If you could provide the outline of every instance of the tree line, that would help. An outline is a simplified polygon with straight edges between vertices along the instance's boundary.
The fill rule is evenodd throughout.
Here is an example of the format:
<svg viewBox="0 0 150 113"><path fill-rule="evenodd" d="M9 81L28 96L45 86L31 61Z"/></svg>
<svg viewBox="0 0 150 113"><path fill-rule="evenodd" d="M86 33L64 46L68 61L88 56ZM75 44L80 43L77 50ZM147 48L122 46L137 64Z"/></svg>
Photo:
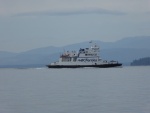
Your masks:
<svg viewBox="0 0 150 113"><path fill-rule="evenodd" d="M144 65L142 66L150 65L150 57L144 57L146 58L141 58L137 60L133 60L133 62L131 62L131 66L138 66L142 65L140 66Z"/></svg>

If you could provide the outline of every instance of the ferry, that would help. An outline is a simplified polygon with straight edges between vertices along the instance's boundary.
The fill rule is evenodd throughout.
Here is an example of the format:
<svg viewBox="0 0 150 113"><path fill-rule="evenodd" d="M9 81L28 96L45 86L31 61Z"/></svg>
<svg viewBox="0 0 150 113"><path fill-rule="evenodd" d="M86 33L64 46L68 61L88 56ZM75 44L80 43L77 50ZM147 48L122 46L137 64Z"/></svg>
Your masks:
<svg viewBox="0 0 150 113"><path fill-rule="evenodd" d="M100 58L100 50L99 46L95 43L90 46L92 47L82 49L80 48L78 52L74 51L68 52L70 51L65 52L62 54L60 56L59 60L48 65L46 66L49 68L82 68L87 67L104 68L108 68L113 67L122 66L122 63L120 63L117 61L112 61L114 60L110 61L104 60Z"/></svg>

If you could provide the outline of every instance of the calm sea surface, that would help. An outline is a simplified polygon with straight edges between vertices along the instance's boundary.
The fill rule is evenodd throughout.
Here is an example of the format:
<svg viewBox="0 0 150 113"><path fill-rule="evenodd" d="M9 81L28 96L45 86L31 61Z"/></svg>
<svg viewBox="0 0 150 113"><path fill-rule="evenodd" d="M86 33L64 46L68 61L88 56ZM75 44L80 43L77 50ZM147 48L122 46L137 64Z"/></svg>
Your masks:
<svg viewBox="0 0 150 113"><path fill-rule="evenodd" d="M105 69L97 68L93 68L71 69L49 69L45 68L33 69L0 69L0 113L150 113L150 67L146 66L147 67L134 67L112 68Z"/></svg>

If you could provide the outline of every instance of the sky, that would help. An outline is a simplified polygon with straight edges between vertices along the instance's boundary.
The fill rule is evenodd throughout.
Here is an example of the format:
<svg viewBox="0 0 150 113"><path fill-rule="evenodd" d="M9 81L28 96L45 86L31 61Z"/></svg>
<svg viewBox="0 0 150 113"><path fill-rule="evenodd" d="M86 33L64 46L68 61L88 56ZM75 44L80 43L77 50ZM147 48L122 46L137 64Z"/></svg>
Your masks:
<svg viewBox="0 0 150 113"><path fill-rule="evenodd" d="M51 46L55 46L58 47L70 44L76 43L93 40L107 41L112 42L119 40L126 37L145 36L150 36L150 0L0 0L0 51L20 52L25 51L36 48Z"/></svg>

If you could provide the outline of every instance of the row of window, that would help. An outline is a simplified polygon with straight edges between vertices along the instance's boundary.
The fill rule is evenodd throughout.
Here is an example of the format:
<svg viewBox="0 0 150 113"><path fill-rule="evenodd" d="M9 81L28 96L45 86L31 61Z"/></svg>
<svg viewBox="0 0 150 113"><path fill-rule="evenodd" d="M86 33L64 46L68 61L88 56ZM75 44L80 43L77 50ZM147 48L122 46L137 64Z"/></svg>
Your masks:
<svg viewBox="0 0 150 113"><path fill-rule="evenodd" d="M97 54L85 54L85 56L97 56Z"/></svg>
<svg viewBox="0 0 150 113"><path fill-rule="evenodd" d="M85 61L90 62L97 62L97 59L78 59L78 61L83 62L87 62Z"/></svg>

